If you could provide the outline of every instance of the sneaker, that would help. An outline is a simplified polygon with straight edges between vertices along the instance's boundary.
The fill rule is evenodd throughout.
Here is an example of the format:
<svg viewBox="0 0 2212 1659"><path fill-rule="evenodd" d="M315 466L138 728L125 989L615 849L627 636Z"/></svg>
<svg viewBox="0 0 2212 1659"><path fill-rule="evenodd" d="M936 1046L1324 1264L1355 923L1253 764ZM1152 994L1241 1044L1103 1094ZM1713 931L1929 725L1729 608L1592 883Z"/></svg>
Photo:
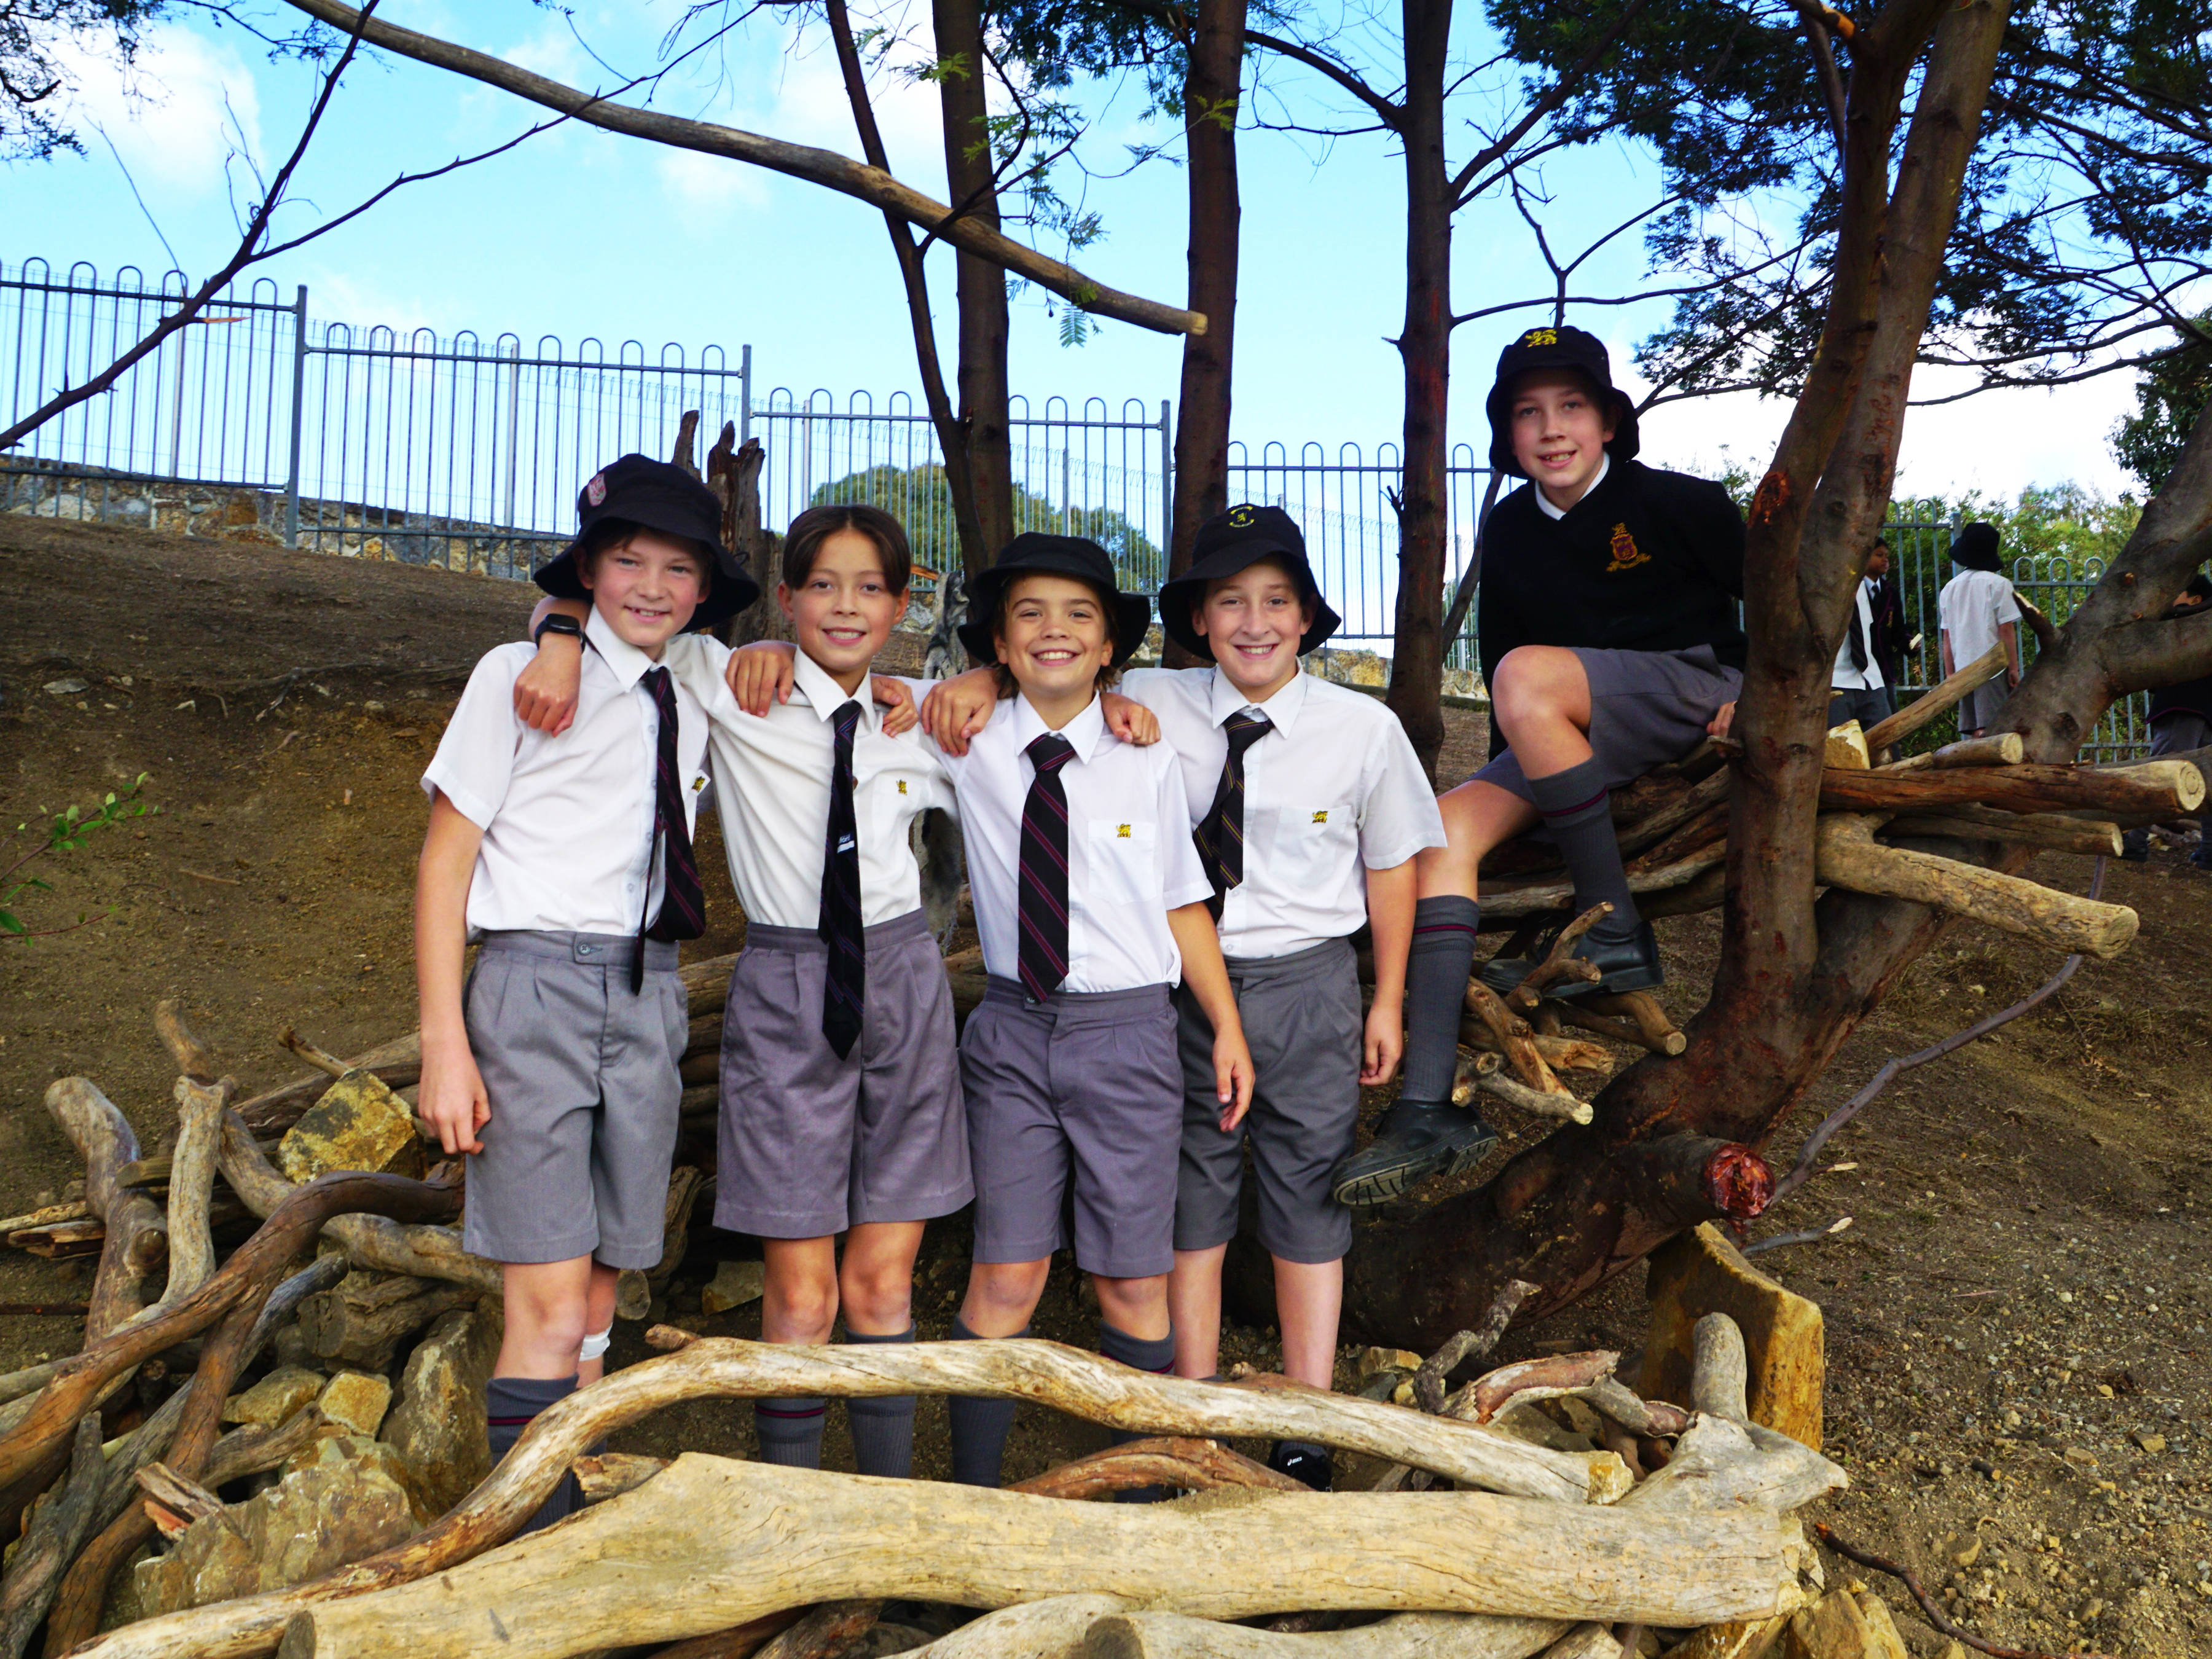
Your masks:
<svg viewBox="0 0 2212 1659"><path fill-rule="evenodd" d="M1328 1449L1308 1443L1274 1442L1266 1462L1269 1469L1298 1480L1316 1492L1326 1492L1332 1490L1332 1458Z"/></svg>
<svg viewBox="0 0 2212 1659"><path fill-rule="evenodd" d="M1377 1205L1400 1196L1422 1179L1456 1173L1473 1167L1497 1143L1497 1133L1475 1112L1445 1103L1427 1103L1401 1098L1389 1108L1372 1143L1341 1161L1331 1176L1334 1200L1352 1207Z"/></svg>

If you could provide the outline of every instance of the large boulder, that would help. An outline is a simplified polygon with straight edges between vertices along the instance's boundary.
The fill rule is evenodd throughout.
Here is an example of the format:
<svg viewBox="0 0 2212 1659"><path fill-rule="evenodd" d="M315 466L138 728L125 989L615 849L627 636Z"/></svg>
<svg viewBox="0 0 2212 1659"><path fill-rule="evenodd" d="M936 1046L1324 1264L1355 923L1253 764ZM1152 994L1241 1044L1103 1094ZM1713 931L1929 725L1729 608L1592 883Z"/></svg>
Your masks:
<svg viewBox="0 0 2212 1659"><path fill-rule="evenodd" d="M409 1472L410 1489L428 1516L443 1515L489 1473L484 1393L504 1333L498 1304L487 1299L472 1309L448 1312L436 1322L410 1357L400 1384L398 1401L386 1419L381 1438L396 1450Z"/></svg>
<svg viewBox="0 0 2212 1659"><path fill-rule="evenodd" d="M277 1484L246 1501L192 1521L167 1553L138 1563L136 1586L142 1617L177 1611L301 1583L399 1543L417 1529L416 1511L403 1479L404 1469L392 1449L362 1437L349 1436L317 1441L297 1454Z"/></svg>

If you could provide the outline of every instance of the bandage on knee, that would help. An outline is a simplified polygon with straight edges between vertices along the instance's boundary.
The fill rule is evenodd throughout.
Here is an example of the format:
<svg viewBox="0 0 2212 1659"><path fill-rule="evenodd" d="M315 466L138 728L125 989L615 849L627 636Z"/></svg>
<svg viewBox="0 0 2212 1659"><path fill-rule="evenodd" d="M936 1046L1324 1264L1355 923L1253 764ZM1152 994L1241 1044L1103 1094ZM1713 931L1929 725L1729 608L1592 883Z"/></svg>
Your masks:
<svg viewBox="0 0 2212 1659"><path fill-rule="evenodd" d="M582 1340L579 1352L580 1363L603 1359L610 1348L613 1327L611 1322L608 1327L599 1332L587 1334Z"/></svg>

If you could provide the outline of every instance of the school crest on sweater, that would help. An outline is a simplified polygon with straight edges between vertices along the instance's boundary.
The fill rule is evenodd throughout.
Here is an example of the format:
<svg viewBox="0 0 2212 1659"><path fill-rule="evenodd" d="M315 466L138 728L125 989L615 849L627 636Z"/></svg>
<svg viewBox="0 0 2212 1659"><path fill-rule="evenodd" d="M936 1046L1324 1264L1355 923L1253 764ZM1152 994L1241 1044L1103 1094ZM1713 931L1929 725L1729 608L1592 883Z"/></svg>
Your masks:
<svg viewBox="0 0 2212 1659"><path fill-rule="evenodd" d="M1616 524L1611 534L1609 546L1612 557L1606 569L1608 574L1630 569L1650 561L1650 556L1639 549L1624 521Z"/></svg>

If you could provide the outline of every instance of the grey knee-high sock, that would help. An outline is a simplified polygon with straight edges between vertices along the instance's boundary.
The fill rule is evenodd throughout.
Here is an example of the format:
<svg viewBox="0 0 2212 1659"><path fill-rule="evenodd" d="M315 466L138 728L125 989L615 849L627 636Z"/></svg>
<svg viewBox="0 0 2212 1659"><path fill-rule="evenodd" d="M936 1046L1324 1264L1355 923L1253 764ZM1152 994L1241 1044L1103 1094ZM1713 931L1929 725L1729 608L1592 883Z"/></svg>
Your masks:
<svg viewBox="0 0 2212 1659"><path fill-rule="evenodd" d="M996 1489L1002 1482L1004 1446L1015 1412L1015 1401L955 1395L947 1399L952 1474L954 1482ZM950 1334L955 1340L981 1340L957 1316ZM1030 1333L1026 1326L1012 1335L1024 1338Z"/></svg>
<svg viewBox="0 0 2212 1659"><path fill-rule="evenodd" d="M901 1480L911 1477L915 1399L911 1396L848 1400L848 1413L859 1474ZM875 1334L847 1330L846 1341L855 1345L911 1344L915 1340L915 1329L910 1325L903 1333Z"/></svg>
<svg viewBox="0 0 2212 1659"><path fill-rule="evenodd" d="M574 1375L558 1379L493 1376L486 1388L487 1432L491 1461L497 1465L538 1414L575 1390L578 1379ZM522 1528L525 1533L548 1526L581 1507L581 1492L572 1472L564 1477Z"/></svg>
<svg viewBox="0 0 2212 1659"><path fill-rule="evenodd" d="M755 1404L755 1424L762 1462L783 1466L819 1469L827 1401L816 1397L760 1398Z"/></svg>
<svg viewBox="0 0 2212 1659"><path fill-rule="evenodd" d="M1141 1370L1164 1376L1172 1371L1175 1349L1172 1332L1159 1340L1139 1339L1102 1318L1098 1326L1100 1353L1105 1358ZM1169 1495L1165 1488L1155 1486L1127 1489L1116 1494L1116 1501L1125 1503L1160 1502ZM1122 1444L1147 1437L1136 1431L1114 1431L1109 1435L1110 1444Z"/></svg>
<svg viewBox="0 0 2212 1659"><path fill-rule="evenodd" d="M1455 1076L1460 1019L1472 967L1480 912L1475 900L1451 894L1421 899L1417 903L1407 967L1407 1029L1401 1098L1435 1104L1449 1101Z"/></svg>
<svg viewBox="0 0 2212 1659"><path fill-rule="evenodd" d="M1561 852L1574 884L1577 910L1584 910L1599 902L1609 902L1614 908L1590 931L1604 937L1620 939L1635 932L1642 921L1629 887L1610 815L1609 793L1595 757L1555 774L1527 779L1533 799Z"/></svg>

